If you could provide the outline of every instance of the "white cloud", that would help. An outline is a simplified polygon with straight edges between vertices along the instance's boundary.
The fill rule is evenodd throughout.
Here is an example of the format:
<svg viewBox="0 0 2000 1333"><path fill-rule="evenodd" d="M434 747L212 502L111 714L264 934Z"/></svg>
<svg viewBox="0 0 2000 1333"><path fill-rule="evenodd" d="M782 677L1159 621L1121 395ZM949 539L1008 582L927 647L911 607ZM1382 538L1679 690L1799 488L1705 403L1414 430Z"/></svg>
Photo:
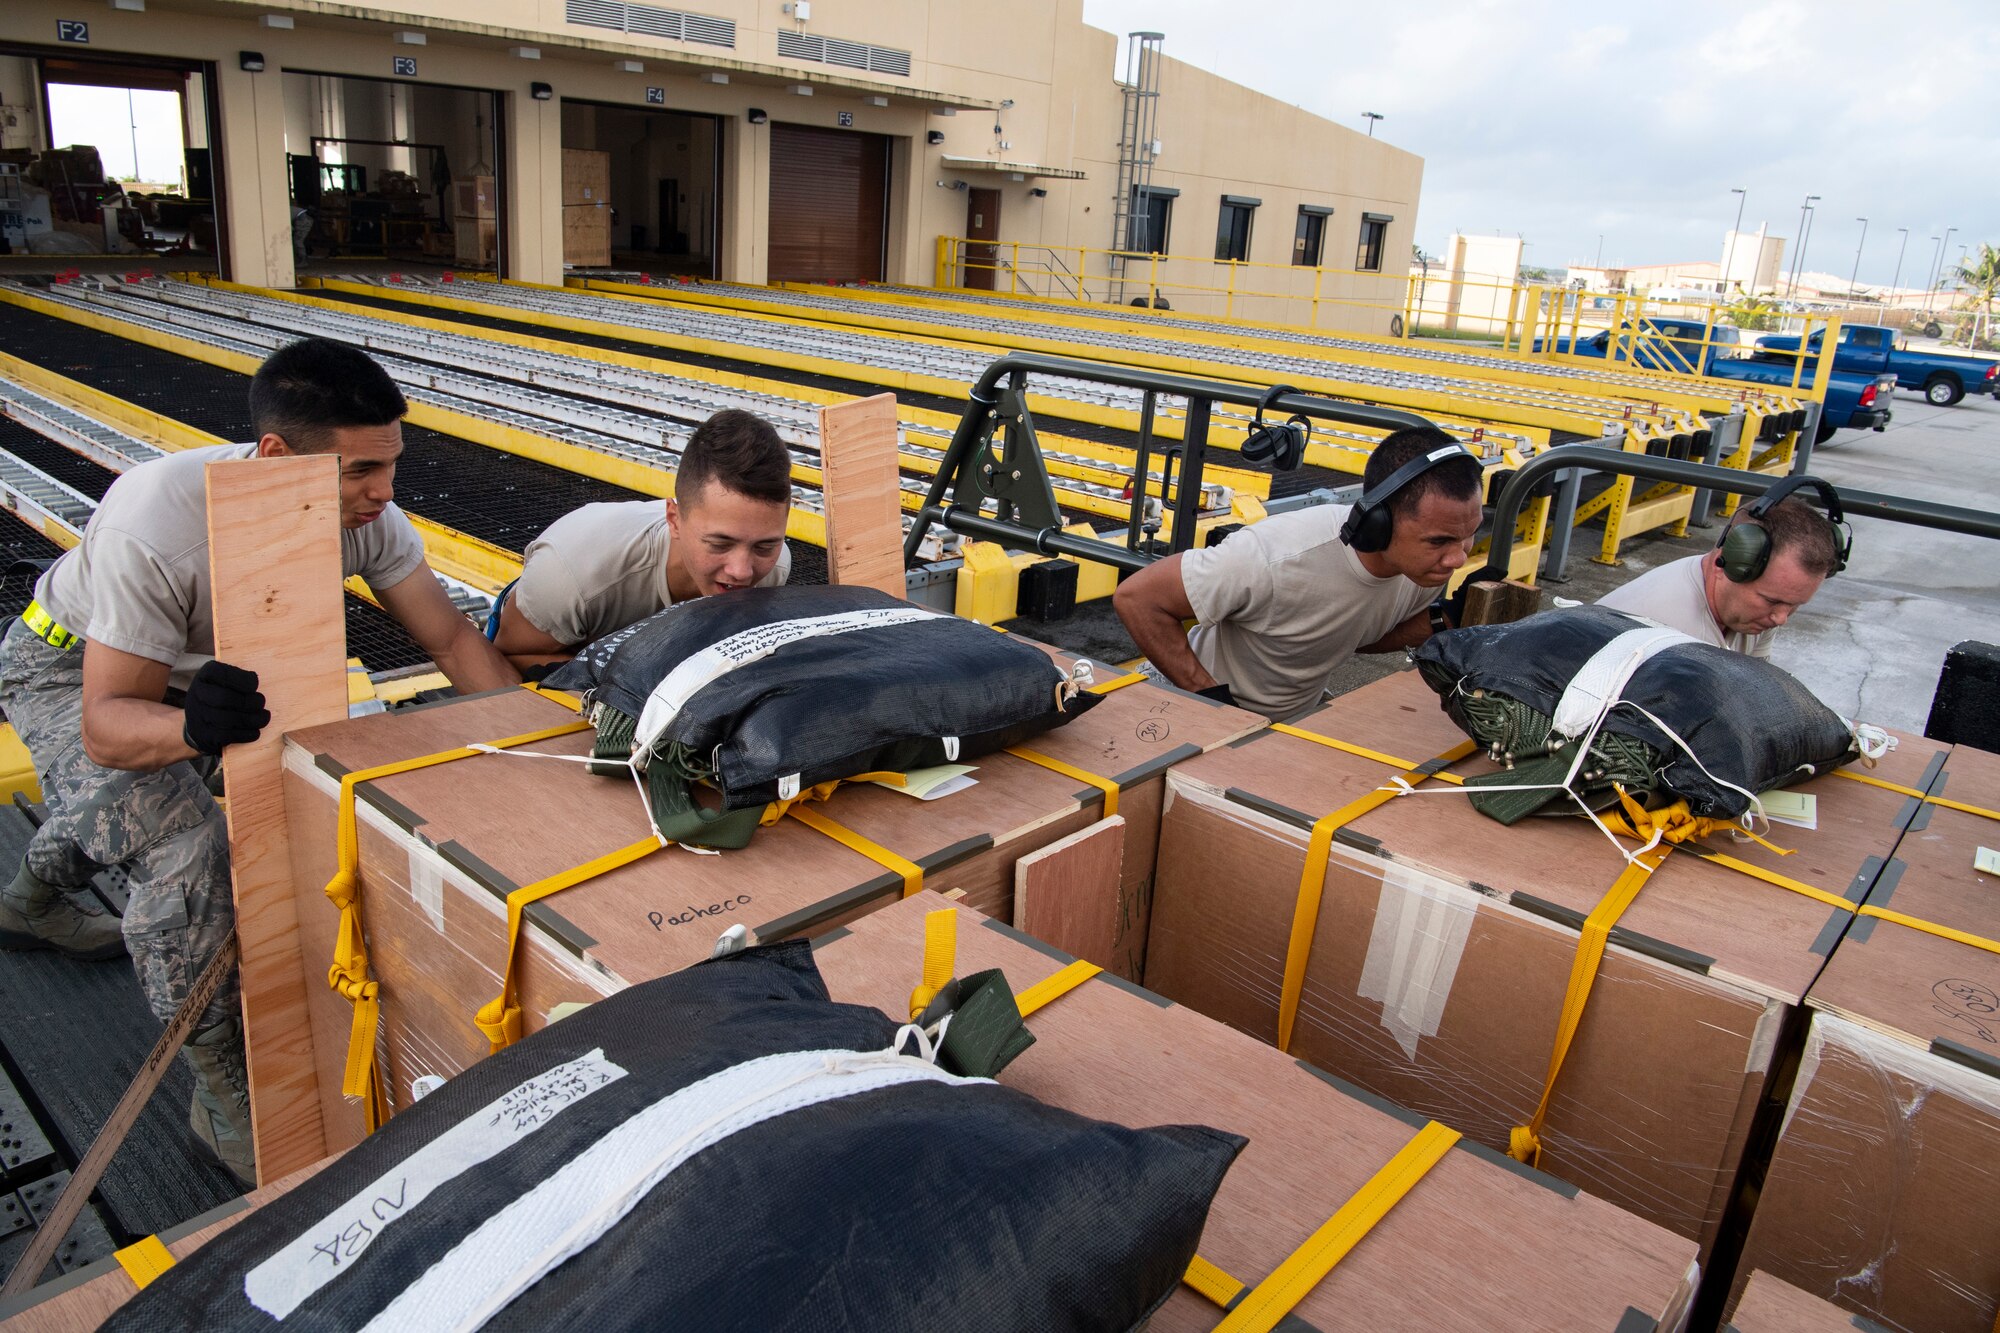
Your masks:
<svg viewBox="0 0 2000 1333"><path fill-rule="evenodd" d="M1961 242L2000 241L2000 164L1994 160L1991 70L2000 62L2000 37L1990 0L1921 0L1898 9L1865 0L1688 0L1669 5L1606 4L1599 0L1453 0L1375 9L1287 0L1085 0L1085 21L1120 34L1144 28L1166 33L1165 53L1357 129L1364 109L1385 114L1377 134L1426 158L1417 240L1433 250L1452 229L1524 235L1531 263L1590 262L1602 233L1606 261L1634 263L1716 258L1736 209L1731 186L1749 190L1743 225L1795 239L1803 196L1823 196L1809 240L1808 265L1845 272L1853 261L1862 216L1870 219L1861 280L1889 280L1902 226L1912 233L1905 284L1929 238L1955 225L1949 261Z"/></svg>

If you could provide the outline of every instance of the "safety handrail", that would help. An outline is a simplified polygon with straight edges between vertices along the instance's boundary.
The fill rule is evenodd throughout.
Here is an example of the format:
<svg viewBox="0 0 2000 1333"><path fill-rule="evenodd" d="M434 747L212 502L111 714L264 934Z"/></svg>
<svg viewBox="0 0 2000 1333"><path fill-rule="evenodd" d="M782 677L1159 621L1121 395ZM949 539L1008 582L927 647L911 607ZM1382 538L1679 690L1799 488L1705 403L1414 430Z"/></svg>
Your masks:
<svg viewBox="0 0 2000 1333"><path fill-rule="evenodd" d="M1152 370L1029 353L1010 353L993 361L970 390L969 401L904 544L906 564L916 560L919 545L934 522L963 535L1037 551L1099 561L1127 571L1144 568L1153 558L1138 549L1159 396L1179 396L1187 401L1181 440L1162 449L1162 481L1171 487L1174 512L1171 546L1177 552L1192 544L1200 499L1211 410L1219 402L1255 409L1265 398L1256 387ZM1130 519L1125 546L1064 533L1053 489L1048 480L1027 401L1029 374L1132 388L1143 392ZM1433 425L1429 419L1409 411L1286 392L1264 405L1279 421L1292 414L1388 431ZM998 518L980 512L989 500L997 503ZM1176 454L1180 476L1171 477Z"/></svg>
<svg viewBox="0 0 2000 1333"><path fill-rule="evenodd" d="M1786 478L1649 455L1637 454L1579 444L1554 447L1529 460L1509 478L1493 502L1492 536L1485 566L1469 577L1475 581L1503 581L1507 578L1518 518L1528 498L1544 481L1569 468L1628 475L1649 480L1751 496L1760 495ZM1835 488L1844 514L1878 518L1969 535L2000 539L2000 514L1877 492Z"/></svg>

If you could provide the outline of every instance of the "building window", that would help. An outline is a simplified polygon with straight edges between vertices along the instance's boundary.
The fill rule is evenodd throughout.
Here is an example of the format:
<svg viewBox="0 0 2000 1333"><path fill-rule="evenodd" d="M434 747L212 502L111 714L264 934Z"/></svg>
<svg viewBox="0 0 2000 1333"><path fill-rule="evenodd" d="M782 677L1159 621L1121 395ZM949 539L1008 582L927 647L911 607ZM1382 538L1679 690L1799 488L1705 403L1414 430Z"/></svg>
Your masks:
<svg viewBox="0 0 2000 1333"><path fill-rule="evenodd" d="M1363 214L1357 247L1355 269L1362 272L1381 272L1387 224L1394 219L1385 215Z"/></svg>
<svg viewBox="0 0 2000 1333"><path fill-rule="evenodd" d="M1319 266L1323 261L1326 220L1333 210L1312 206L1302 206L1299 211L1293 246L1292 263L1298 266Z"/></svg>
<svg viewBox="0 0 2000 1333"><path fill-rule="evenodd" d="M1167 254L1172 199L1178 191L1172 193L1145 187L1135 187L1133 192L1129 247L1130 251L1140 253Z"/></svg>
<svg viewBox="0 0 2000 1333"><path fill-rule="evenodd" d="M1220 206L1215 256L1217 261L1248 260L1253 213L1261 201L1245 197L1223 195Z"/></svg>

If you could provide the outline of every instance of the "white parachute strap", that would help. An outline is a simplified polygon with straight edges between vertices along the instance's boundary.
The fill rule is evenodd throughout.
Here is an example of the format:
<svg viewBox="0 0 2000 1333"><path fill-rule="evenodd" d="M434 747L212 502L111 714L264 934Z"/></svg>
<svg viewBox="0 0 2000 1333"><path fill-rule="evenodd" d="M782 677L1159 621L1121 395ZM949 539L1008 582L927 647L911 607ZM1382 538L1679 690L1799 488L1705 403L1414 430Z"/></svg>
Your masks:
<svg viewBox="0 0 2000 1333"><path fill-rule="evenodd" d="M1680 631L1647 622L1640 627L1619 634L1604 644L1574 673L1551 715L1551 733L1565 739L1595 728L1622 697L1623 690L1637 670L1660 651L1694 640Z"/></svg>
<svg viewBox="0 0 2000 1333"><path fill-rule="evenodd" d="M1085 689L1094 683L1094 675L1090 662L1079 658L1056 685L1055 701L1058 713L1064 711L1068 702Z"/></svg>
<svg viewBox="0 0 2000 1333"><path fill-rule="evenodd" d="M1874 768L1879 760L1898 748L1900 739L1879 726L1842 717L1842 722L1848 728L1856 749L1866 766Z"/></svg>
<svg viewBox="0 0 2000 1333"><path fill-rule="evenodd" d="M626 769L632 778L650 831L663 847L676 845L688 852L699 855L721 855L716 849L693 846L668 839L658 827L642 780L638 754L623 760L580 755L562 755L500 749L488 744L471 744L464 748L516 758L548 760L595 766L614 765Z"/></svg>

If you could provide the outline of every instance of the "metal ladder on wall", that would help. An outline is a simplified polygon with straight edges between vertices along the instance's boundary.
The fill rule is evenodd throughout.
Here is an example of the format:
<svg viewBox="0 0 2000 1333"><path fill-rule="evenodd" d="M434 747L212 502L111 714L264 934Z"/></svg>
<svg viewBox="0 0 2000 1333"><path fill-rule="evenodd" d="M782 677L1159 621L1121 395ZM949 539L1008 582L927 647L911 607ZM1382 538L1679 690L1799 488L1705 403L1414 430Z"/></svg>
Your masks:
<svg viewBox="0 0 2000 1333"><path fill-rule="evenodd" d="M1156 32L1136 32L1129 35L1126 76L1121 84L1124 95L1114 216L1111 298L1114 304L1124 304L1125 255L1141 243L1156 248L1158 239L1144 235L1146 214L1138 212L1139 201L1150 182L1159 95L1159 73L1164 35Z"/></svg>

